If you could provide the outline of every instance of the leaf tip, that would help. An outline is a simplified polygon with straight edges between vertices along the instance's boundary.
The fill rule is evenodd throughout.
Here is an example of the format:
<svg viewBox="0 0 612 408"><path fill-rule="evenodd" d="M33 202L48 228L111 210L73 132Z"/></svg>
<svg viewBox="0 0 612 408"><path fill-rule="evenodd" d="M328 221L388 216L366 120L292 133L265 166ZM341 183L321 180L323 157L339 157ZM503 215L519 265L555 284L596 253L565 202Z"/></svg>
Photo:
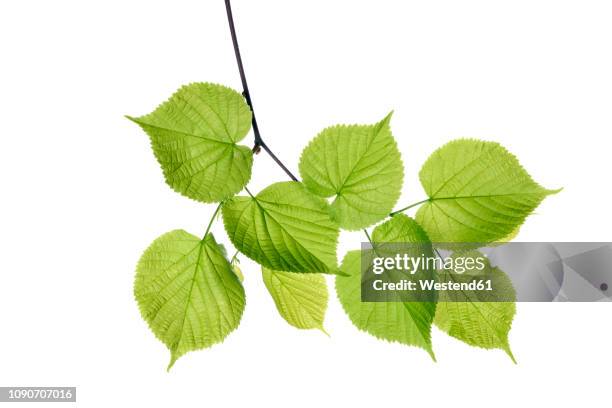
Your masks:
<svg viewBox="0 0 612 408"><path fill-rule="evenodd" d="M124 119L125 118L137 124L139 124L138 118L128 115L124 115Z"/></svg>
<svg viewBox="0 0 612 408"><path fill-rule="evenodd" d="M515 365L519 364L517 362L517 361L510 348L508 344L507 346L503 348L504 351Z"/></svg>
<svg viewBox="0 0 612 408"><path fill-rule="evenodd" d="M430 347L426 349L427 352L431 358L433 362L437 362L437 360L434 353L432 348Z"/></svg>
<svg viewBox="0 0 612 408"><path fill-rule="evenodd" d="M332 274L342 277L348 277L352 276L350 274L345 272L340 269L338 269L334 271L333 270Z"/></svg>
<svg viewBox="0 0 612 408"><path fill-rule="evenodd" d="M394 111L395 110L391 110L383 119L381 122L381 124L389 124L390 121L393 115Z"/></svg>
<svg viewBox="0 0 612 408"><path fill-rule="evenodd" d="M169 363L166 369L166 372L169 372L178 358L179 357L174 354L175 353L171 353L171 358Z"/></svg>
<svg viewBox="0 0 612 408"><path fill-rule="evenodd" d="M316 328L319 330L329 338L331 338L331 336L325 329L323 325L320 326Z"/></svg>

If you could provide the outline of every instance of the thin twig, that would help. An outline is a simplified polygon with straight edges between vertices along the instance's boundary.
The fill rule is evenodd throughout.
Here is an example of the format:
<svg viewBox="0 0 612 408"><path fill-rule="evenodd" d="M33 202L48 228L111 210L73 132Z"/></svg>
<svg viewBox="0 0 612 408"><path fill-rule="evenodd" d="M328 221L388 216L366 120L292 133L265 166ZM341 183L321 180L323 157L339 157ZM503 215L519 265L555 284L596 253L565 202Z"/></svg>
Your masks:
<svg viewBox="0 0 612 408"><path fill-rule="evenodd" d="M365 234L368 240L373 247L373 242L369 233L367 230L368 229L363 229L363 231Z"/></svg>
<svg viewBox="0 0 612 408"><path fill-rule="evenodd" d="M299 181L297 177L292 174L292 173L282 162L269 148L263 141L260 141L260 145L276 163L277 165L281 167L288 176L294 181Z"/></svg>
<svg viewBox="0 0 612 408"><path fill-rule="evenodd" d="M238 67L241 79L243 90L243 95L252 112L252 124L254 135L254 143L253 152L258 153L260 147L264 149L269 156L276 162L293 181L299 181L292 173L270 149L263 140L260 133L256 118L254 107L251 98L245 73L244 67L239 48L230 1L231 0L225 0L225 4L232 41Z"/></svg>

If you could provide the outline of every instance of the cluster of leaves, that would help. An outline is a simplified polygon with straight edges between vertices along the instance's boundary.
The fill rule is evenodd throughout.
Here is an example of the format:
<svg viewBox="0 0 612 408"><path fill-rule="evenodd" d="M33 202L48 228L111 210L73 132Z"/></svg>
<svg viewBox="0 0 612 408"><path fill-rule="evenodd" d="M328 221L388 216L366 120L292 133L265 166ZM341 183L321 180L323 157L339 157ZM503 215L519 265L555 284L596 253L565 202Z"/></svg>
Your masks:
<svg viewBox="0 0 612 408"><path fill-rule="evenodd" d="M489 301L494 299L447 299L441 296L437 302L381 303L362 302L360 296L360 251L348 251L339 267L336 252L340 229L359 230L377 224L372 233L372 242L494 242L512 234L551 191L536 184L511 153L497 143L465 139L453 141L436 150L421 168L420 179L428 198L421 202L415 220L401 213L408 207L392 213L403 184L403 162L390 128L391 114L374 125L331 126L319 133L304 150L298 164L303 182L276 182L254 195L247 189L253 163L252 149L240 144L251 128L252 113L241 94L224 86L197 82L183 87L149 115L131 119L147 133L168 185L181 194L204 203L219 203L202 238L181 230L170 231L156 239L143 254L137 266L134 293L142 315L155 335L171 350L169 369L182 354L220 342L239 325L245 305L245 294L236 256L230 258L209 230L220 210L229 240L239 252L261 265L262 278L284 320L300 329L322 328L329 295L323 274L335 274L336 291L343 308L356 327L379 338L424 348L434 358L430 332L433 324L457 339L478 347L503 349L512 357L507 337L515 311L514 303ZM494 271L499 278L511 286L502 271Z"/></svg>

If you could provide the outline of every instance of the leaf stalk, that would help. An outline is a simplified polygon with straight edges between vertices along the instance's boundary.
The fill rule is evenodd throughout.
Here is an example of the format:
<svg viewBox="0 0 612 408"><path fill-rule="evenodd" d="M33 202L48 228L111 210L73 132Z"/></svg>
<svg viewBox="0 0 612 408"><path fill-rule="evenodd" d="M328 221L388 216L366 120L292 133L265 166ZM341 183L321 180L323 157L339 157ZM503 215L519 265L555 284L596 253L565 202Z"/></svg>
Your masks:
<svg viewBox="0 0 612 408"><path fill-rule="evenodd" d="M223 203L222 201L221 203L219 203L212 216L209 222L202 240L205 240L212 226Z"/></svg>
<svg viewBox="0 0 612 408"><path fill-rule="evenodd" d="M389 216L391 217L399 213L401 213L409 209L430 201L429 197L428 199L423 200L409 205L403 208L390 213Z"/></svg>

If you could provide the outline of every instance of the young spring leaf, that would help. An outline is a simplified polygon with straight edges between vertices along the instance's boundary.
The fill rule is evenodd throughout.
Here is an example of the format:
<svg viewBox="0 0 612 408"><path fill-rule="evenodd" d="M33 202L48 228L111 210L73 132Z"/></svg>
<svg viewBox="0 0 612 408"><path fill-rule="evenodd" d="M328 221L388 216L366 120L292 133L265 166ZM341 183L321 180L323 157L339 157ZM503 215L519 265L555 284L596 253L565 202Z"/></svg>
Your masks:
<svg viewBox="0 0 612 408"><path fill-rule="evenodd" d="M441 291L434 321L437 327L454 337L470 345L487 349L493 349L498 348L504 350L512 360L516 362L509 346L508 336L515 313L515 292L511 282L507 275L499 269L492 267L485 258L485 270L481 274L491 281L492 291ZM459 274L449 270L438 271L439 282L469 282L474 279L474 276ZM484 256L476 251L468 253L461 253L461 258Z"/></svg>
<svg viewBox="0 0 612 408"><path fill-rule="evenodd" d="M515 156L497 143L465 139L460 139L449 143L435 151L424 164L419 174L421 182L430 199L419 208L415 218L425 229L433 242L490 242L501 239L509 235L519 227L547 195L557 192L559 190L547 190L535 182L519 163Z"/></svg>
<svg viewBox="0 0 612 408"><path fill-rule="evenodd" d="M328 294L327 285L324 276L320 274L310 274L274 271L262 266L262 274L264 283L273 299L280 314L291 325L300 329L319 329L325 333L323 324L328 301Z"/></svg>
<svg viewBox="0 0 612 408"><path fill-rule="evenodd" d="M208 347L221 341L238 326L245 306L245 294L242 286L212 235L208 234L203 240L182 230L174 230L163 235L156 239L143 254L138 263L134 289L134 294L142 316L156 336L170 349L171 357L168 369L172 367L176 360L187 352Z"/></svg>
<svg viewBox="0 0 612 408"><path fill-rule="evenodd" d="M235 91L220 85L205 83L192 83L181 88L150 114L136 118L127 117L138 124L149 136L154 153L161 166L167 184L176 191L190 198L206 203L220 201L237 193L243 188L251 177L252 157L250 148L236 144L245 137L251 126L251 112L242 95Z"/></svg>
<svg viewBox="0 0 612 408"><path fill-rule="evenodd" d="M399 197L403 179L403 166L400 153L391 132L389 125L391 113L379 123L372 125L335 126L323 130L304 150L300 160L299 169L305 185L314 193L323 197L334 197L331 207L333 219L339 222L341 228L352 230L362 229L383 219L389 214Z"/></svg>
<svg viewBox="0 0 612 408"><path fill-rule="evenodd" d="M225 228L231 241L240 252L267 268L280 271L333 273L337 271L336 249L339 229L336 223L332 221L329 215L329 207L325 200L310 193L301 183L292 181L272 184L255 196L237 196L224 202L222 209Z"/></svg>
<svg viewBox="0 0 612 408"><path fill-rule="evenodd" d="M237 258L232 259L230 262L232 270L236 275L241 283L244 281L244 275L240 266L239 267L239 262Z"/></svg>
<svg viewBox="0 0 612 408"><path fill-rule="evenodd" d="M349 276L336 276L336 289L338 297L346 313L356 327L371 334L376 337L390 341L394 341L423 348L435 359L431 341L431 326L435 315L436 307L435 302L361 302L361 265L372 264L367 258L362 260L362 256L374 256L374 252L351 251L346 254L340 269ZM428 243L427 234L411 219L404 215L396 215L380 226L376 228L373 234L374 243L379 242L401 242Z"/></svg>

